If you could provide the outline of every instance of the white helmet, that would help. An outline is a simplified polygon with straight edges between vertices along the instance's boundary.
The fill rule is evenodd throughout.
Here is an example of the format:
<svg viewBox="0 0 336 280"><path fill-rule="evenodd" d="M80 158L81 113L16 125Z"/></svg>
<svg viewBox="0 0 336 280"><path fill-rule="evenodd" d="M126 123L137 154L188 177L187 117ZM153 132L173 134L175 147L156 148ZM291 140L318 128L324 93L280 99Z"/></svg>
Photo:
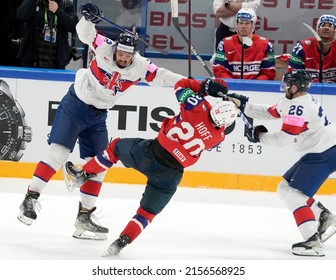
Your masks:
<svg viewBox="0 0 336 280"><path fill-rule="evenodd" d="M220 127L223 126L227 127L231 125L236 119L238 113L236 105L231 101L220 101L212 106L210 113L212 119L216 126Z"/></svg>
<svg viewBox="0 0 336 280"><path fill-rule="evenodd" d="M322 15L319 19L317 23L317 29L319 29L321 24L326 23L331 23L335 30L336 28L336 17L333 15Z"/></svg>
<svg viewBox="0 0 336 280"><path fill-rule="evenodd" d="M256 14L254 10L250 8L242 8L237 12L236 17L236 22L241 21L250 21L253 23L253 27L254 29L256 24L257 18Z"/></svg>

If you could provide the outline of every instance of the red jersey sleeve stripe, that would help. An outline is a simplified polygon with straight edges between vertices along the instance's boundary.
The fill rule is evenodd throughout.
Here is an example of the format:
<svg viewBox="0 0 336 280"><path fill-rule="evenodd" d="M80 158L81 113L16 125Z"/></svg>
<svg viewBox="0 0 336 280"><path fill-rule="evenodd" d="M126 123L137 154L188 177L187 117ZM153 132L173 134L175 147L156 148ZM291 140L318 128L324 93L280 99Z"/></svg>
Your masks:
<svg viewBox="0 0 336 280"><path fill-rule="evenodd" d="M271 115L275 118L279 118L281 117L277 110L277 104L274 105L268 109L268 111L270 114Z"/></svg>
<svg viewBox="0 0 336 280"><path fill-rule="evenodd" d="M283 124L281 130L289 134L294 135L298 135L304 131L308 130L308 128L307 123L304 123L304 125L302 127L288 124L284 123Z"/></svg>

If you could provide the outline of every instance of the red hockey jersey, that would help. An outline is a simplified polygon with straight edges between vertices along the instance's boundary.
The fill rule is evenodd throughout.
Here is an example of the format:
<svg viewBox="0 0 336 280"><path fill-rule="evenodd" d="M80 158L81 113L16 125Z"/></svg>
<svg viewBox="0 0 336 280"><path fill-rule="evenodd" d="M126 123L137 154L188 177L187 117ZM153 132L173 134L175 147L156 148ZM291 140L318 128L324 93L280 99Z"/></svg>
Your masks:
<svg viewBox="0 0 336 280"><path fill-rule="evenodd" d="M243 79L272 80L274 80L276 72L275 69L275 59L273 46L269 40L254 34L253 37L253 45L244 49L243 75ZM241 77L242 53L242 46L239 41L239 37L236 33L235 35L225 38L219 43L216 52L215 60L213 64L213 69L215 77L222 78L231 78L238 79Z"/></svg>
<svg viewBox="0 0 336 280"><path fill-rule="evenodd" d="M319 73L320 65L320 55L318 49L318 42L316 38L308 38L297 43L295 47L293 48L289 62L288 70L297 69L305 69L309 71L313 74L315 74L314 82L318 82ZM336 83L336 41L333 41L329 52L323 56L322 78L324 82L331 82Z"/></svg>
<svg viewBox="0 0 336 280"><path fill-rule="evenodd" d="M211 119L210 112L211 106L209 102L199 95L195 94L200 88L199 81L188 79L183 79L176 84L175 89L175 93L177 98L180 103L180 114L170 119L166 118L162 124L161 129L157 138L162 147L164 147L169 153L173 155L182 166L187 167L196 163L205 149L209 149L217 145L224 140L224 127L218 128L214 127Z"/></svg>

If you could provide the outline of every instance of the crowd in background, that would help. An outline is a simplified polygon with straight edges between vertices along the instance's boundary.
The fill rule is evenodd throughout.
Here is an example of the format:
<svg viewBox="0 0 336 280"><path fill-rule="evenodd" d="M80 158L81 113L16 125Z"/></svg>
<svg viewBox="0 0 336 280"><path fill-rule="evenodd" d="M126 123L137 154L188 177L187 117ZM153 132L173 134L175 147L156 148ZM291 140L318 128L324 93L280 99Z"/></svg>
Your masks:
<svg viewBox="0 0 336 280"><path fill-rule="evenodd" d="M336 17L332 15L321 15L316 26L311 27L316 31L321 40L314 37L308 38L298 38L298 42L293 48L291 53L275 55L274 48L270 40L256 34L255 29L260 4L260 0L213 0L213 13L220 21L214 37L214 54L210 62L215 76L222 78L270 80L280 80L287 69L308 69L314 76L314 82L321 82L336 83L336 44L335 39ZM0 66L16 66L63 69L68 65L71 59L76 60L82 57L73 43L72 37L76 36L75 26L78 22L76 8L71 0L5 0L0 13L0 34L2 34L3 42L0 46ZM139 0L121 1L126 11L139 5Z"/></svg>

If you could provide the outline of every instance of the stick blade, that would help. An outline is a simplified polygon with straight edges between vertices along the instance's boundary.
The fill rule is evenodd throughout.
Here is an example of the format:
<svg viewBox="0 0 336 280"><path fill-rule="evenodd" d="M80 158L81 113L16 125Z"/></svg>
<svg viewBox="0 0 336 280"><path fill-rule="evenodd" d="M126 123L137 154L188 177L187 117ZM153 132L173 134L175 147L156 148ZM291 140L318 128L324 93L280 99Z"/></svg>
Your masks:
<svg viewBox="0 0 336 280"><path fill-rule="evenodd" d="M72 179L71 181L71 177L68 174L66 170L65 164L63 164L62 167L62 174L67 188L69 192L73 192L75 188Z"/></svg>
<svg viewBox="0 0 336 280"><path fill-rule="evenodd" d="M322 40L316 31L309 25L305 23L302 24L304 25L312 32L314 36L317 40L317 41L321 42Z"/></svg>
<svg viewBox="0 0 336 280"><path fill-rule="evenodd" d="M178 18L172 18L172 22L175 27L178 28L179 28L179 25Z"/></svg>

